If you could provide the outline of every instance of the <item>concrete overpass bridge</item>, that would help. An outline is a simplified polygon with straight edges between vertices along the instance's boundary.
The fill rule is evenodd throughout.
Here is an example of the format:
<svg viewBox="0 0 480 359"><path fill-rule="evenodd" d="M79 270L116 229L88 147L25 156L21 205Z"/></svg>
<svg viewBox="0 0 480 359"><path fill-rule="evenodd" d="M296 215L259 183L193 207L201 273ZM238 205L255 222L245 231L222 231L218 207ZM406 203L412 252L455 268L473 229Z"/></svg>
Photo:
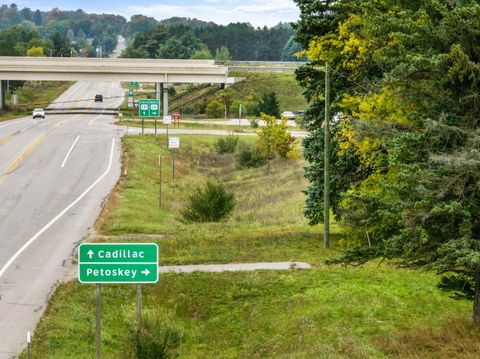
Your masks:
<svg viewBox="0 0 480 359"><path fill-rule="evenodd" d="M5 107L5 96L6 80L28 80L61 81L112 82L150 82L156 84L156 97L163 100L163 113L168 115L168 91L163 91L169 83L205 83L234 84L234 78L228 77L228 70L227 66L215 65L214 60L177 60L161 59L77 58L39 57L0 57L0 109Z"/></svg>

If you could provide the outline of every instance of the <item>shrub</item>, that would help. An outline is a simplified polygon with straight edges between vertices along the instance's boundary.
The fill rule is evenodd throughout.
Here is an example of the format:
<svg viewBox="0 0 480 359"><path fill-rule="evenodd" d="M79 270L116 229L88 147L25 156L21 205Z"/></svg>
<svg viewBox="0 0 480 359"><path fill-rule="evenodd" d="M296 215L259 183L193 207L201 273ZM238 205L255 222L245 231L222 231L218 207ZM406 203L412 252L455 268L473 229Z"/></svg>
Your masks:
<svg viewBox="0 0 480 359"><path fill-rule="evenodd" d="M236 148L239 141L238 136L230 135L226 136L228 137L221 138L216 141L214 145L217 153L220 154L230 153L234 153Z"/></svg>
<svg viewBox="0 0 480 359"><path fill-rule="evenodd" d="M235 201L234 194L226 189L225 185L218 183L214 183L209 181L204 188L197 188L189 198L186 206L181 215L185 222L217 222L229 216L235 205Z"/></svg>
<svg viewBox="0 0 480 359"><path fill-rule="evenodd" d="M261 113L261 119L267 124L262 127L258 133L258 139L257 144L263 156L268 159L272 159L277 155L283 159L290 158L289 154L294 150L295 138L291 136L287 130L286 119L284 118L279 122L276 121L275 117L266 115L267 114Z"/></svg>
<svg viewBox="0 0 480 359"><path fill-rule="evenodd" d="M243 143L245 142L240 142L237 147L235 154L235 158L240 168L254 168L263 166L266 163L266 159L262 155L258 147L254 145Z"/></svg>
<svg viewBox="0 0 480 359"><path fill-rule="evenodd" d="M253 128L258 128L259 126L259 124L258 119L254 118L255 119L251 119L250 122L250 126Z"/></svg>
<svg viewBox="0 0 480 359"><path fill-rule="evenodd" d="M132 321L130 328L130 337L131 341L134 345L134 350L137 358L146 359L166 359L176 356L175 350L180 344L183 338L183 329L173 320L171 316L163 312L144 310L142 313L142 324L140 332L137 333L136 322Z"/></svg>
<svg viewBox="0 0 480 359"><path fill-rule="evenodd" d="M206 110L205 110L208 117L213 118L220 118L224 117L224 105L218 101L217 100L213 100L207 103Z"/></svg>

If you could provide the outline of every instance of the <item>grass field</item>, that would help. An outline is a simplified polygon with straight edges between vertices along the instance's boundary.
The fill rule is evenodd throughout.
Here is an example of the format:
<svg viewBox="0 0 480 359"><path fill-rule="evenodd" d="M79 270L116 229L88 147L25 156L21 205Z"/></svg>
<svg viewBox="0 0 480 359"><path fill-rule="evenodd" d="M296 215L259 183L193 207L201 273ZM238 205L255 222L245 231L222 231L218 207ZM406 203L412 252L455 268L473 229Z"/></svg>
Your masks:
<svg viewBox="0 0 480 359"><path fill-rule="evenodd" d="M17 90L19 104L16 112L11 105L11 96L8 92L6 100L8 107L6 110L0 110L0 121L20 117L31 115L31 111L36 107L41 107L45 108L54 100L70 87L74 82L44 81L27 81L23 86Z"/></svg>
<svg viewBox="0 0 480 359"><path fill-rule="evenodd" d="M265 93L273 91L276 93L279 103L281 112L286 111L291 111L295 112L299 110L303 110L307 107L307 103L303 95L303 90L295 79L295 75L291 73L246 72L231 72L229 76L242 77L246 78L232 87L237 96L244 98L253 93L261 95Z"/></svg>
<svg viewBox="0 0 480 359"><path fill-rule="evenodd" d="M171 180L170 155L165 148L166 137L132 136L124 138L124 167L128 170L108 202L97 225L98 230L114 242L117 234L128 240L159 243L161 264L233 263L263 261L307 261L313 269L278 272L163 274L158 284L143 286L144 319L161 318L151 333L166 333L164 338L175 336L179 340L167 342L168 357L191 358L476 358L480 349L480 331L470 324L471 302L454 300L436 288L437 277L430 273L395 268L390 263L370 263L361 267L326 266L324 261L342 253L334 244L341 235L337 226L333 226L333 249L323 250L321 227L309 227L302 215L304 196L301 191L306 185L302 161L274 162L260 169L237 169L231 157L213 153L215 137L181 136L181 147L176 156L176 179ZM33 358L86 358L95 356L95 287L72 281L58 287L35 333L32 346ZM104 358L134 358L135 285L103 285L102 349ZM188 193L209 178L222 182L236 195L237 205L230 219L221 223L185 224L177 220ZM163 157L163 209L158 208L159 171L158 155ZM254 141L254 137L241 140Z"/></svg>

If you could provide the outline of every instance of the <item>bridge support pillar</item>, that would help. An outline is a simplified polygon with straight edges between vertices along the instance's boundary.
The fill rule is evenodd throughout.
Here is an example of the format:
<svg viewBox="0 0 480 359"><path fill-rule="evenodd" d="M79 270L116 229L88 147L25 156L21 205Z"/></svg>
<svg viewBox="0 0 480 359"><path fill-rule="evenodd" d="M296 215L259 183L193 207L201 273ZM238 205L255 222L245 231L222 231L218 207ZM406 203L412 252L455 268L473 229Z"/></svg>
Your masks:
<svg viewBox="0 0 480 359"><path fill-rule="evenodd" d="M162 98L163 87L163 83L155 83L155 98L161 100Z"/></svg>
<svg viewBox="0 0 480 359"><path fill-rule="evenodd" d="M6 87L6 80L0 80L0 110L4 110L5 108Z"/></svg>
<svg viewBox="0 0 480 359"><path fill-rule="evenodd" d="M166 83L165 83L161 85L163 85L163 113L164 115L168 115L169 112L168 107L168 84Z"/></svg>

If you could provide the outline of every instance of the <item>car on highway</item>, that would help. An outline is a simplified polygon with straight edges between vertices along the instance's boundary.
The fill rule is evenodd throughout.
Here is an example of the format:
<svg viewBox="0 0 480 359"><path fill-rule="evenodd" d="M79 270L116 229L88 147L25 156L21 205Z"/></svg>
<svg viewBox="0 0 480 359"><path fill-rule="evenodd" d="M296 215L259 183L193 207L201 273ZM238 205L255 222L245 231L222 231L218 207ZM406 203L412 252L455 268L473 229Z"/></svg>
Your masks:
<svg viewBox="0 0 480 359"><path fill-rule="evenodd" d="M32 113L33 119L37 119L35 118L40 117L43 119L45 118L45 112L43 108L35 108Z"/></svg>
<svg viewBox="0 0 480 359"><path fill-rule="evenodd" d="M95 102L103 102L103 96L100 94L96 94L95 97Z"/></svg>
<svg viewBox="0 0 480 359"><path fill-rule="evenodd" d="M295 114L293 112L289 111L285 111L281 113L281 117L284 118L286 118L288 120L295 120Z"/></svg>

